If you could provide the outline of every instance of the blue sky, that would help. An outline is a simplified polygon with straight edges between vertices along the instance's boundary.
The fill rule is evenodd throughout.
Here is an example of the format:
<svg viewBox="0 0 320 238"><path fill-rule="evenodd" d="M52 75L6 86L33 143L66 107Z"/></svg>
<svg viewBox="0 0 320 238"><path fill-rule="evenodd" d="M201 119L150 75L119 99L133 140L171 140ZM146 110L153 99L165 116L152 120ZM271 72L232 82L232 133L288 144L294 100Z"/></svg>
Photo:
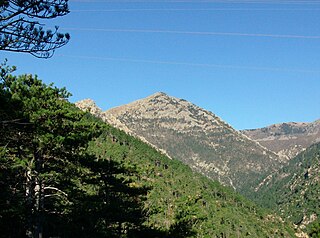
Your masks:
<svg viewBox="0 0 320 238"><path fill-rule="evenodd" d="M65 86L73 95L71 102L86 98L93 98L103 110L142 98L159 91L188 100L214 113L237 129L262 127L270 124L289 121L304 122L320 119L320 1L274 1L270 0L250 1L203 1L199 0L179 1L135 1L75 0L70 2L70 14L62 18L46 22L47 26L59 25L62 32L70 32L71 40L68 45L56 51L54 57L46 60L23 54L1 52L1 58L8 58L9 64L18 66L17 74L28 73L36 74L47 83L53 82L60 87Z"/></svg>

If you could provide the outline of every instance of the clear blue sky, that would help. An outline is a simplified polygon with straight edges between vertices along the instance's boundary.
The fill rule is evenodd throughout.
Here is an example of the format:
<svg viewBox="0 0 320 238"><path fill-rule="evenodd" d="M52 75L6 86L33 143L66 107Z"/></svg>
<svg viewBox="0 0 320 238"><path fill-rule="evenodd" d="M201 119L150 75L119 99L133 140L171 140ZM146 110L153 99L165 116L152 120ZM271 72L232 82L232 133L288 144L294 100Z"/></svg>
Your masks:
<svg viewBox="0 0 320 238"><path fill-rule="evenodd" d="M170 95L188 100L214 113L237 129L262 127L270 124L291 121L312 121L320 118L320 1L265 1L203 1L199 0L179 1L105 1L75 0L70 2L70 14L60 19L46 22L47 25L59 25L62 32L69 32L72 38L68 45L56 51L54 58L45 60L22 54L1 52L1 59L8 58L9 64L18 66L18 74L27 73L36 74L47 83L53 82L60 87L65 86L73 95L71 102L86 98L93 98L103 110L143 98L160 90Z"/></svg>

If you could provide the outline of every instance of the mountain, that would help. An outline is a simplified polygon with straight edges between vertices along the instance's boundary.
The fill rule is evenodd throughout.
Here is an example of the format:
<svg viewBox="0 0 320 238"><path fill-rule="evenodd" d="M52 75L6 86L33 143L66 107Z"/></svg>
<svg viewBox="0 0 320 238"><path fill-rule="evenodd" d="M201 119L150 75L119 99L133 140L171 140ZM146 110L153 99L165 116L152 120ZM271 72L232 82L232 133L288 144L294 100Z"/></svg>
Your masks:
<svg viewBox="0 0 320 238"><path fill-rule="evenodd" d="M143 225L142 229L137 237L163 238L170 237L182 238L187 237L294 237L294 229L278 216L265 211L235 192L204 176L191 170L188 166L177 160L168 157L148 144L116 128L109 126L102 135L90 144L89 152L98 158L122 165L128 172L120 177L129 184L130 188L135 189L148 188L147 195L143 207L143 213L147 218ZM86 99L75 104L81 109L101 116L104 121L111 119L100 110L92 100ZM119 189L112 184L113 190L117 191ZM115 214L110 214L111 218L118 216Z"/></svg>
<svg viewBox="0 0 320 238"><path fill-rule="evenodd" d="M241 133L237 131L214 114L199 107L185 100L169 96L164 93L157 93L144 99L139 100L132 103L111 109L103 113L104 120L113 125L121 129L126 128L134 135L138 136L170 156L179 160L190 166L194 171L198 171L210 178L218 180L224 185L228 185L244 193L253 189L253 182L264 176L269 174L281 167L283 162L276 154L265 148Z"/></svg>
<svg viewBox="0 0 320 238"><path fill-rule="evenodd" d="M31 75L7 76L0 84L1 117L0 158L0 237L60 237L103 238L107 237L132 238L144 237L148 238L225 237L293 237L295 231L278 216L266 212L233 191L195 172L178 160L168 158L146 143L115 128L86 112L81 111L67 100L69 93L65 90L44 83ZM92 101L88 100L82 104L84 110L99 114L101 112Z"/></svg>
<svg viewBox="0 0 320 238"><path fill-rule="evenodd" d="M299 226L303 227L317 220L320 221L320 143L317 143L308 148L290 161L289 163L277 172L271 175L262 183L257 191L257 200L261 204L270 208L276 207L282 216L283 217L290 220Z"/></svg>
<svg viewBox="0 0 320 238"><path fill-rule="evenodd" d="M291 159L304 150L308 147L315 143L320 142L320 120L310 123L297 123L293 122L287 123L276 124L266 127L258 129L245 130L240 131L250 138L258 142L263 146L270 150L275 152L280 156L287 159Z"/></svg>
<svg viewBox="0 0 320 238"><path fill-rule="evenodd" d="M89 151L100 159L110 161L121 164L130 175L121 175L122 180L127 182L132 189L148 188L143 207L143 214L148 217L143 224L144 228L139 235L134 237L166 238L173 237L177 238L194 237L288 237L294 237L294 230L291 225L285 222L278 216L265 211L232 190L192 170L186 165L175 159L171 159L142 141L110 126L100 137L91 143ZM118 214L110 214L111 219ZM116 187L112 190L120 189ZM124 235L120 237L128 237Z"/></svg>

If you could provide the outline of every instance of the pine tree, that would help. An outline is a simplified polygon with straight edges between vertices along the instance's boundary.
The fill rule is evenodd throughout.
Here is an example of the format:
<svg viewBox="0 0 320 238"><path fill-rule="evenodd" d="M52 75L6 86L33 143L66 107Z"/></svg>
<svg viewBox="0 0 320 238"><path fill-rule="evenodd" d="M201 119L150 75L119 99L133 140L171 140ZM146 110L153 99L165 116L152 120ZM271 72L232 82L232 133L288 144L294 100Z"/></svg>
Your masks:
<svg viewBox="0 0 320 238"><path fill-rule="evenodd" d="M48 58L52 56L55 49L59 48L67 44L70 38L70 34L61 34L56 26L54 30L45 30L43 27L44 24L39 22L39 20L50 19L63 16L69 13L68 4L68 0L0 0L0 50L8 51L29 53L40 58Z"/></svg>
<svg viewBox="0 0 320 238"><path fill-rule="evenodd" d="M78 159L85 151L86 145L95 134L96 124L86 121L86 114L80 111L65 100L70 94L64 89L60 89L43 84L37 77L26 75L16 77L9 75L2 80L2 100L7 100L1 114L7 116L6 120L2 120L2 132L5 136L1 138L3 168L7 175L5 179L10 180L7 189L18 194L18 197L23 198L22 207L17 207L17 211L26 211L26 216L21 215L21 224L25 223L27 228L26 235L30 237L42 237L43 229L46 216L52 214L63 214L61 207L57 210L56 205L68 203L68 193L61 187L66 175L72 176L69 171L76 171ZM21 178L12 189L12 178ZM14 110L7 110L13 108L9 105L15 105Z"/></svg>
<svg viewBox="0 0 320 238"><path fill-rule="evenodd" d="M139 237L143 233L150 233L150 229L143 226L146 217L143 211L143 202L149 188L142 186L136 186L137 171L134 166L117 162L125 157L128 151L118 144L114 144L113 155L116 160L98 155L87 150L88 143L108 128L106 124L87 113L81 111L67 101L69 94L66 90L43 84L36 76L29 75L15 76L3 74L1 85L1 99L4 103L0 111L1 119L0 158L0 181L1 185L0 212L0 225L3 235L10 237L24 236L31 237L49 237L53 236L66 237ZM7 226L7 221L12 221L11 226Z"/></svg>

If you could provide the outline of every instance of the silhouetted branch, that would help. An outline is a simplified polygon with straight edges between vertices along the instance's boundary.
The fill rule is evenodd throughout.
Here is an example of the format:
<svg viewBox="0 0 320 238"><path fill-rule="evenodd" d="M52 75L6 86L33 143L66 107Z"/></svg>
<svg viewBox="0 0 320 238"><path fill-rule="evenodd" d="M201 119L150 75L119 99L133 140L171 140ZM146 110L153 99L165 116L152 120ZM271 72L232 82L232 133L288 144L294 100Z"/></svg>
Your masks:
<svg viewBox="0 0 320 238"><path fill-rule="evenodd" d="M4 51L29 53L39 58L48 58L52 56L55 49L59 48L67 44L70 39L70 34L63 34L58 32L58 27L55 27L55 30L44 30L42 26L44 25L33 19L50 19L65 15L69 13L68 6L68 0L42 0L8 1L0 0L0 50L6 50Z"/></svg>

